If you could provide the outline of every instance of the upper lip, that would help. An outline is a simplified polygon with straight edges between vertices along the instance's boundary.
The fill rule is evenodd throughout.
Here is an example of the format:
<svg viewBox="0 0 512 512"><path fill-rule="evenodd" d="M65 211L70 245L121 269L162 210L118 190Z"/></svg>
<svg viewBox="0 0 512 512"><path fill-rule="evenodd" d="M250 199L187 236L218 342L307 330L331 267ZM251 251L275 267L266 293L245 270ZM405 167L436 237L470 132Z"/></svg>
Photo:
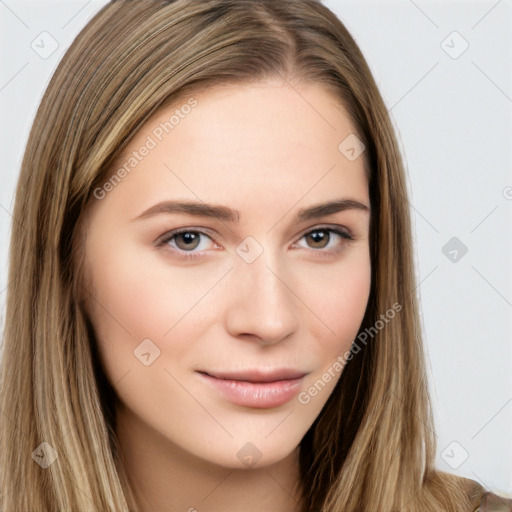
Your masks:
<svg viewBox="0 0 512 512"><path fill-rule="evenodd" d="M277 381L298 379L303 377L308 373L299 370L287 368L280 368L278 369L250 369L235 371L224 372L222 371L202 371L198 372L220 379L229 380L237 380L257 383L266 382L273 382Z"/></svg>

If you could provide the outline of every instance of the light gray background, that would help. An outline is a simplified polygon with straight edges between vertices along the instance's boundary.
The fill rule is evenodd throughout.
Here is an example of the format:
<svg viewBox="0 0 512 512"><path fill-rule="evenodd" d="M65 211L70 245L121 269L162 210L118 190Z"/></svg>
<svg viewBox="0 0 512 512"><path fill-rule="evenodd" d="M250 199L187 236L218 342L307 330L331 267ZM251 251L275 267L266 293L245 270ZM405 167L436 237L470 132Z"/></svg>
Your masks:
<svg viewBox="0 0 512 512"><path fill-rule="evenodd" d="M472 478L496 492L512 495L512 279L511 275L512 177L511 173L512 109L511 49L512 0L486 1L356 1L328 0L324 3L337 13L363 50L389 109L398 134L409 175L422 320L428 352L431 389L437 429L438 449L437 464L440 469ZM67 0L62 2L0 0L0 105L1 109L0 228L0 322L4 323L8 244L14 189L25 144L36 109L50 77L62 55L82 27L106 1ZM51 51L53 38L59 46L50 56L38 54ZM468 250L463 256L462 243Z"/></svg>

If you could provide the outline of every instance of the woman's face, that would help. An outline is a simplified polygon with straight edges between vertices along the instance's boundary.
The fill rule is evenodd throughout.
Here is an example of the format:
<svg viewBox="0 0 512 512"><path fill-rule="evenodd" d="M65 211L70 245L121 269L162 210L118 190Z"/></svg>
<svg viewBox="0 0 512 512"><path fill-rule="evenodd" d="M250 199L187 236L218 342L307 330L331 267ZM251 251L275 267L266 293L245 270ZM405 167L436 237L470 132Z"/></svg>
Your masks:
<svg viewBox="0 0 512 512"><path fill-rule="evenodd" d="M295 89L278 81L217 87L159 110L141 129L112 168L111 178L95 191L96 198L90 211L85 251L86 269L92 284L87 307L106 372L123 405L118 413L128 425L143 427L145 439L164 450L171 446L210 462L229 468L270 465L293 453L326 402L340 376L341 357L349 349L361 323L370 291L369 196L362 158L352 136L339 146L354 130L344 109L331 94L319 86L305 85ZM338 206L320 207L338 201Z"/></svg>

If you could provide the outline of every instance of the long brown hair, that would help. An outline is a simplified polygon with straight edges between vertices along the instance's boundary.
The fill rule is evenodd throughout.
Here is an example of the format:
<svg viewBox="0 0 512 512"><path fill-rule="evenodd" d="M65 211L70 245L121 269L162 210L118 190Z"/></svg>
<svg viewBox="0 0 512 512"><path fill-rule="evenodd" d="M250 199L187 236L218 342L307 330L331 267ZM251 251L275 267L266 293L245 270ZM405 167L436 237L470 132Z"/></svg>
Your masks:
<svg viewBox="0 0 512 512"><path fill-rule="evenodd" d="M97 186L112 173L111 164L145 121L163 105L219 84L250 82L279 77L291 84L316 83L335 93L348 112L365 149L363 156L368 177L372 214L370 233L372 289L360 332L374 328L373 335L350 360L328 402L300 444L300 474L305 512L467 511L474 507L483 489L467 480L438 472L433 467L435 445L417 303L406 180L397 142L385 105L361 51L340 20L317 0L114 0L100 10L77 37L58 66L42 100L34 122L22 164L13 217L6 319L1 368L0 486L2 511L123 511L137 509L119 458L113 411L117 399L104 374L89 321L84 313L81 283L81 260L85 210ZM376 322L394 303L401 306L400 312L382 329L375 329ZM35 463L38 457L50 463L47 468Z"/></svg>

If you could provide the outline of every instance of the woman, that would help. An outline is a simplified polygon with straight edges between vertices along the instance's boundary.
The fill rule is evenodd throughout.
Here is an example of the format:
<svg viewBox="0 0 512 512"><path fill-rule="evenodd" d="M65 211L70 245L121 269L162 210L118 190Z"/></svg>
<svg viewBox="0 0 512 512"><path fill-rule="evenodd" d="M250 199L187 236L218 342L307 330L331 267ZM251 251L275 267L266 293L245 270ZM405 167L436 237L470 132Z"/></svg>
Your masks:
<svg viewBox="0 0 512 512"><path fill-rule="evenodd" d="M384 104L362 54L340 21L318 1L188 0L174 1L116 0L104 7L79 35L60 64L41 103L26 150L16 197L10 258L7 317L2 361L1 404L4 420L0 431L2 511L238 510L307 511L475 511L496 499L501 510L510 510L510 501L488 493L476 482L440 472L433 467L435 443L427 391L416 297L405 177L396 141Z"/></svg>

